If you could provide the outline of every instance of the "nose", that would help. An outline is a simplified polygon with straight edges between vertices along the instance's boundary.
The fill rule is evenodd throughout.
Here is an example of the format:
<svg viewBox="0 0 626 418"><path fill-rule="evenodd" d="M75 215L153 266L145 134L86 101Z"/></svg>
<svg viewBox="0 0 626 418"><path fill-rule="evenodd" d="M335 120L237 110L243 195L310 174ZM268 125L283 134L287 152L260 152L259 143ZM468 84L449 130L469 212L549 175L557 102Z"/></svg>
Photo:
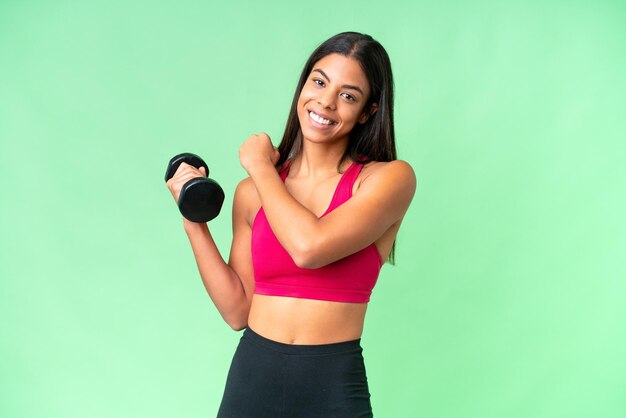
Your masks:
<svg viewBox="0 0 626 418"><path fill-rule="evenodd" d="M329 108L334 110L335 106L335 96L334 92L330 89L326 89L324 92L320 92L317 102L324 108Z"/></svg>

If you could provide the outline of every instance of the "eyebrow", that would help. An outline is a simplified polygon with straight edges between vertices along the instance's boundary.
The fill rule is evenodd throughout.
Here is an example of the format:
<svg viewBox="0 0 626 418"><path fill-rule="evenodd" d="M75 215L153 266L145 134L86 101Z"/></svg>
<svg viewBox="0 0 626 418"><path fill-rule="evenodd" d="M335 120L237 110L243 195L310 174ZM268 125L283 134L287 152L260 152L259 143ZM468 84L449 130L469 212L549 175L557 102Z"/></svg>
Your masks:
<svg viewBox="0 0 626 418"><path fill-rule="evenodd" d="M342 87L343 88L355 90L361 93L361 95L364 95L364 93L362 89L357 86L344 84ZM323 70L317 68L312 70L312 72L315 72L316 71L322 74L322 76L326 78L329 82L330 80L330 79Z"/></svg>

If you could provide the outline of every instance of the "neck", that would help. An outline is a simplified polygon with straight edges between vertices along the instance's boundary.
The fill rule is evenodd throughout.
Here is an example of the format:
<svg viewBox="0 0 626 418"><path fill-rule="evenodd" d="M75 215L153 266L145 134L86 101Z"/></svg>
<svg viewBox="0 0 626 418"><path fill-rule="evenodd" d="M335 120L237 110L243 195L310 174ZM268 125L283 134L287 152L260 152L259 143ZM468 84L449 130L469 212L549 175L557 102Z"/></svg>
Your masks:
<svg viewBox="0 0 626 418"><path fill-rule="evenodd" d="M337 174L337 165L346 150L348 139L330 144L321 144L309 141L303 138L301 151L293 160L290 167L290 172L296 176L319 177L327 177ZM342 163L342 173L348 167L351 161Z"/></svg>

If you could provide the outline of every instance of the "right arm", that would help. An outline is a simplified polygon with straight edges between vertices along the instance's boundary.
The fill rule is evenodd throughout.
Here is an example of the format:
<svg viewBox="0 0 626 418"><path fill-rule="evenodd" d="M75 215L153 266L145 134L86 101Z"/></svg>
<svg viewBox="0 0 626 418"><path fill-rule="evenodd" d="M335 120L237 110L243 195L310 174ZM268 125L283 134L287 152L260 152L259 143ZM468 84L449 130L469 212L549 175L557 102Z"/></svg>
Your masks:
<svg viewBox="0 0 626 418"><path fill-rule="evenodd" d="M251 204L256 195L251 182L244 180L237 186L235 193L232 213L233 231L233 238L228 264L224 261L213 239L206 223L194 223L183 218L184 228L189 239L203 284L210 297L226 323L235 330L241 330L246 326L254 289L254 283L250 244L251 240L251 230L249 219ZM180 173L175 174L168 184L176 201L180 192L180 188L189 178L196 177L202 173L193 167L181 165Z"/></svg>

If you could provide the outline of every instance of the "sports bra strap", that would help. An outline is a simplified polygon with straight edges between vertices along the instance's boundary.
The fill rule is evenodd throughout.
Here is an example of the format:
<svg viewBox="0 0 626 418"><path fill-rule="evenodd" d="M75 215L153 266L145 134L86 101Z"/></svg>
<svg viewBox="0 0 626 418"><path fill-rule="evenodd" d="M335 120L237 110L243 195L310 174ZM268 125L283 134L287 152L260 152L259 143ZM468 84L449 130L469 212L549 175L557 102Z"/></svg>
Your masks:
<svg viewBox="0 0 626 418"><path fill-rule="evenodd" d="M342 180L348 187L349 185L350 197L352 194L352 189L354 184L360 173L362 168L363 168L363 164L358 164L360 163L353 162L343 175Z"/></svg>

